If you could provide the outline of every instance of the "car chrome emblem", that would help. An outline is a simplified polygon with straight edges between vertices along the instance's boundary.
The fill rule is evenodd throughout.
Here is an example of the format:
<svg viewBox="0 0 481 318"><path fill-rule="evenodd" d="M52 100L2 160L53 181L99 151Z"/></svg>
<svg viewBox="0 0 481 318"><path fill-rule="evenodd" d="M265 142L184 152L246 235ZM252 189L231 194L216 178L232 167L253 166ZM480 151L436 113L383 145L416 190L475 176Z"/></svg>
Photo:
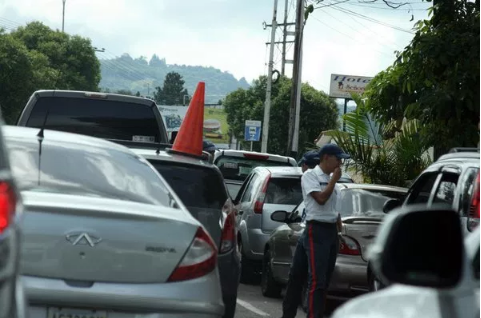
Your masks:
<svg viewBox="0 0 481 318"><path fill-rule="evenodd" d="M88 245L92 247L93 247L102 241L102 239L98 237L82 232L84 233L74 233L66 235L66 239L73 245Z"/></svg>

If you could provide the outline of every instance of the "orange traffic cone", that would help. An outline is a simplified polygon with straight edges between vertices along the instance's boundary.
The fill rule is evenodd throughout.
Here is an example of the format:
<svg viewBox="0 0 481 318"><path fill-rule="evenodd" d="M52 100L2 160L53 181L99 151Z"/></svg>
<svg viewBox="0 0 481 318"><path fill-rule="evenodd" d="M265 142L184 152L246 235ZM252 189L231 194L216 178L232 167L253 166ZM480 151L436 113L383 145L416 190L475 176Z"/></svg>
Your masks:
<svg viewBox="0 0 481 318"><path fill-rule="evenodd" d="M176 137L172 148L173 152L202 157L203 145L203 132L204 112L205 82L199 82L188 108L187 112Z"/></svg>

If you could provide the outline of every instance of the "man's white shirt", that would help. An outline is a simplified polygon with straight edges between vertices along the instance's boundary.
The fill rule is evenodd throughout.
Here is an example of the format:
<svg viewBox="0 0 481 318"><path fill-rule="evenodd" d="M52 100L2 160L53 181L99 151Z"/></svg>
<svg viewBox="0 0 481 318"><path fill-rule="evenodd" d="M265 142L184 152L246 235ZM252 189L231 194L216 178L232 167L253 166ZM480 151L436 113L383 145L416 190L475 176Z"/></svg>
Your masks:
<svg viewBox="0 0 481 318"><path fill-rule="evenodd" d="M340 201L340 190L338 185L336 184L331 195L324 205L321 205L317 203L310 193L320 191L324 191L331 179L329 175L323 172L318 164L314 169L307 170L301 177L301 183L306 215L305 218L306 221L316 221L330 223L334 223L338 220Z"/></svg>

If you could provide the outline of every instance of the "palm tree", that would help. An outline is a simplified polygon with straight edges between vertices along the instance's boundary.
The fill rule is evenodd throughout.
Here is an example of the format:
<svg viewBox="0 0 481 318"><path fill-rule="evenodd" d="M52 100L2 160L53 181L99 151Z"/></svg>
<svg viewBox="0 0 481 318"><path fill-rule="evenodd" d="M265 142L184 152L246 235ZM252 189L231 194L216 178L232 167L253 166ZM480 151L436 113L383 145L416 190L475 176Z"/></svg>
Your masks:
<svg viewBox="0 0 481 318"><path fill-rule="evenodd" d="M353 99L357 105L356 111L343 115L346 125L346 131L332 130L325 133L332 136L335 143L352 156L349 165L362 174L365 181L378 184L387 184L401 186L406 186L406 183L420 174L422 170L430 164L431 160L427 154L428 146L419 133L419 122L415 120L404 120L400 122L392 122L387 125L379 125L374 121L360 96L354 94Z"/></svg>

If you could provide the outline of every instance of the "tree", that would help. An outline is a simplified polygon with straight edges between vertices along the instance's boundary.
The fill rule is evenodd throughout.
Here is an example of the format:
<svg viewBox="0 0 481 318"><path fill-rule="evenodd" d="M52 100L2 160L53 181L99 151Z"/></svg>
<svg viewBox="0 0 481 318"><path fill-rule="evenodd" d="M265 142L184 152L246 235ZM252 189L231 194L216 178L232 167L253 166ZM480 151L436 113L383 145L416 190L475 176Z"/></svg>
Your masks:
<svg viewBox="0 0 481 318"><path fill-rule="evenodd" d="M47 57L48 63L44 65L45 71L52 74L56 73L54 83L48 83L49 86L40 88L50 89L54 88L61 89L99 91L98 85L100 81L100 65L90 40L79 36L71 36L65 33L58 31L54 31L40 22L33 22L28 24L24 27L20 27L11 33L13 37L17 39L23 43L29 51L35 51Z"/></svg>
<svg viewBox="0 0 481 318"><path fill-rule="evenodd" d="M328 131L326 135L332 136L335 142L344 150L351 155L352 160L350 164L356 171L361 172L366 182L381 184L387 184L406 187L408 182L418 176L431 162L427 154L428 146L419 133L419 120L404 121L400 126L400 130L390 137L386 137L391 129L394 122L387 125L376 125L364 102L357 94L352 97L357 105L356 111L343 115L346 125L346 131Z"/></svg>
<svg viewBox="0 0 481 318"><path fill-rule="evenodd" d="M416 33L410 44L401 52L397 54L397 59L392 66L377 75L369 85L365 95L369 111L382 123L388 123L396 119L398 131L404 118L409 120L420 119L421 132L429 144L435 147L435 159L450 148L462 146L475 147L479 141L478 129L480 102L480 69L479 65L480 55L479 47L480 35L479 2L474 3L467 0L451 1L448 6L443 2L435 6L430 20L419 21L416 25Z"/></svg>
<svg viewBox="0 0 481 318"><path fill-rule="evenodd" d="M156 87L156 91L154 93L154 98L157 103L163 105L182 105L184 101L184 96L188 96L188 91L184 87L185 82L180 74L175 72L169 72L165 77L163 87Z"/></svg>
<svg viewBox="0 0 481 318"><path fill-rule="evenodd" d="M337 128L337 107L334 101L328 97L325 93L318 91L308 84L303 84L301 91L301 103L299 137L299 150L302 152L311 147L314 140L321 131ZM243 140L245 120L263 120L264 103L266 86L266 77L262 75L259 79L255 80L252 86L248 89L239 89L227 95L223 103L227 116L227 120L234 136ZM272 93L271 114L269 132L268 153L284 153L286 150L288 131L289 103L290 99L291 81L285 77L281 77L277 83L272 87ZM257 151L260 151L260 143L255 143L253 148ZM249 146L244 143L244 147Z"/></svg>
<svg viewBox="0 0 481 318"><path fill-rule="evenodd" d="M19 114L34 91L40 89L68 89L97 91L100 78L100 65L89 40L76 36L70 36L64 33L52 30L39 22L33 22L6 35L0 31L0 85L0 104L5 121L9 124L14 124Z"/></svg>

